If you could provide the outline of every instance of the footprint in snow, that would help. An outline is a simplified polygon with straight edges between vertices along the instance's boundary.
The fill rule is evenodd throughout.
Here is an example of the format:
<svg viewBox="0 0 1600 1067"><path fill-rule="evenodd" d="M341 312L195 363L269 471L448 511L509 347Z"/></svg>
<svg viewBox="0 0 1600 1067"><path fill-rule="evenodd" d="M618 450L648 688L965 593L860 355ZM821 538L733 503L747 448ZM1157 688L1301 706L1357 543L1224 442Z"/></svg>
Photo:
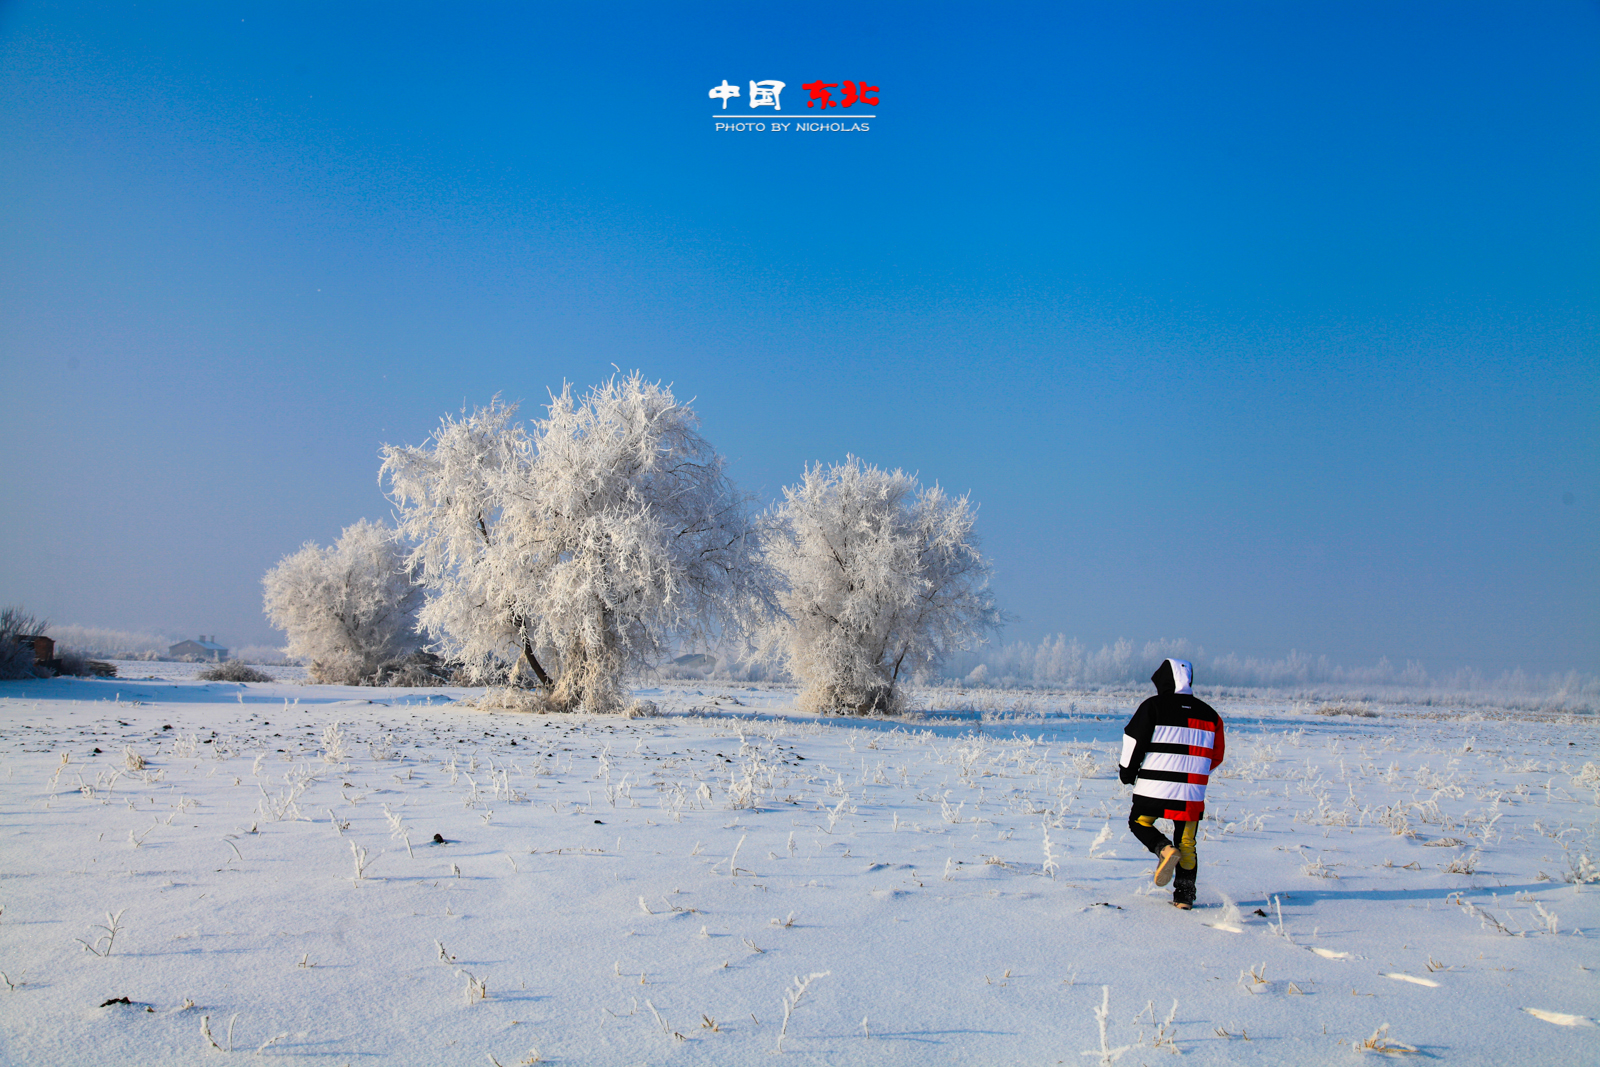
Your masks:
<svg viewBox="0 0 1600 1067"><path fill-rule="evenodd" d="M1380 972L1381 976L1392 979L1431 988L1438 988L1440 984L1436 981L1398 972Z"/></svg>
<svg viewBox="0 0 1600 1067"><path fill-rule="evenodd" d="M1523 1008L1525 1012L1543 1021L1564 1026L1577 1026L1592 1027L1596 1025L1595 1021L1584 1016L1555 1012L1534 1008Z"/></svg>

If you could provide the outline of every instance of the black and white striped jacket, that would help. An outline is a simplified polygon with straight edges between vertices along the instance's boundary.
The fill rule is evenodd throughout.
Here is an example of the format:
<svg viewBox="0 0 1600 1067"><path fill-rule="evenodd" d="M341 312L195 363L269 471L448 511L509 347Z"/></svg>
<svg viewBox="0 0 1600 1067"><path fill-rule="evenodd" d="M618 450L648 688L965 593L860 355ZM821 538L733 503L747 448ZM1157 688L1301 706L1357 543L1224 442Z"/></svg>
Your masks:
<svg viewBox="0 0 1600 1067"><path fill-rule="evenodd" d="M1203 819L1205 794L1210 772L1223 761L1224 749L1224 727L1217 712L1191 692L1192 667L1183 660L1166 660L1154 675L1159 693L1143 702L1125 728L1119 770L1123 782L1134 786L1133 815L1188 821Z"/></svg>

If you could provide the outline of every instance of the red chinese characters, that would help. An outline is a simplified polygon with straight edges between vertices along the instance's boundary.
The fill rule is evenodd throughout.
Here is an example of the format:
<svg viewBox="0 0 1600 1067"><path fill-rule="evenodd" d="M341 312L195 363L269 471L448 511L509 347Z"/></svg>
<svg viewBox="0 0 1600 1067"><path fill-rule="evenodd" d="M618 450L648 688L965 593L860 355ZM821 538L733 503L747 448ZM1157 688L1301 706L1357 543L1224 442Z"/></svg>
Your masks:
<svg viewBox="0 0 1600 1067"><path fill-rule="evenodd" d="M858 101L870 106L878 106L879 100L876 95L869 96L868 93L876 94L879 90L879 86L845 80L843 106L848 108Z"/></svg>
<svg viewBox="0 0 1600 1067"><path fill-rule="evenodd" d="M833 99L829 90L838 87L837 83L824 83L819 80L809 83L802 83L802 88L811 93L807 108L814 107L820 100L823 109L840 106Z"/></svg>
<svg viewBox="0 0 1600 1067"><path fill-rule="evenodd" d="M844 81L844 97L842 102L834 99L830 91L839 88L839 83L824 83L819 79L809 83L802 83L802 87L810 93L808 108L816 107L820 101L822 111L832 107L841 107L849 108L858 102L871 106L878 106L879 98L875 94L880 91L880 86L868 85L864 82Z"/></svg>

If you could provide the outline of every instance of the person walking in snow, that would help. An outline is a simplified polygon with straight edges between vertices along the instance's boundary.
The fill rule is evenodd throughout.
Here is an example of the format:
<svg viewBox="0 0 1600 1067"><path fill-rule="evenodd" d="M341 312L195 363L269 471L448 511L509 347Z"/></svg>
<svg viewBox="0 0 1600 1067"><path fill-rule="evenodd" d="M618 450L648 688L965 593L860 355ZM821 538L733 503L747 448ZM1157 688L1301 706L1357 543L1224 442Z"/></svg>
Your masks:
<svg viewBox="0 0 1600 1067"><path fill-rule="evenodd" d="M1188 911L1195 902L1197 873L1196 832L1204 813L1205 792L1210 772L1224 760L1224 724L1216 711L1192 693L1193 667L1188 661L1167 658L1151 676L1158 693L1141 704L1125 728L1119 768L1120 781L1134 788L1128 829L1159 860L1153 880L1159 887L1174 882L1173 905ZM1157 819L1173 820L1175 842L1154 826Z"/></svg>

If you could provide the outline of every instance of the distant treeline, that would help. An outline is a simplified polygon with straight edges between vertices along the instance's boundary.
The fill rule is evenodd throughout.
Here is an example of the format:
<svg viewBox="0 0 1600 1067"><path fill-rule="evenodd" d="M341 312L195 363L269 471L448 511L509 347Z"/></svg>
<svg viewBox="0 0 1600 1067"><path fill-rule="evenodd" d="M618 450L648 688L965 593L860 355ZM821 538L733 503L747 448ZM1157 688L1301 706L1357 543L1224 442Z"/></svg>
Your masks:
<svg viewBox="0 0 1600 1067"><path fill-rule="evenodd" d="M1466 693L1519 698L1542 698L1539 703L1591 708L1600 705L1600 676L1573 671L1545 675L1513 670L1491 677L1470 666L1435 676L1414 660L1398 667L1386 657L1371 666L1344 666L1328 658L1294 651L1280 659L1207 654L1187 640L1154 640L1137 647L1127 639L1092 650L1078 641L1057 633L1034 645L1024 641L994 646L952 660L951 675L963 681L997 687L1030 686L1111 686L1143 684L1154 666L1167 657L1186 658L1196 665L1196 683L1204 688L1260 688L1297 691L1339 691Z"/></svg>
<svg viewBox="0 0 1600 1067"><path fill-rule="evenodd" d="M1094 649L1058 633L1034 644L1022 640L953 656L941 676L919 678L921 684L1007 689L1019 688L1110 689L1146 686L1153 667L1169 656L1187 659L1196 665L1197 686L1207 692L1230 689L1268 689L1303 698L1322 696L1414 703L1491 703L1562 710L1600 710L1600 676L1572 671L1561 674L1535 674L1516 669L1491 676L1469 667L1434 676L1414 660L1398 667L1385 657L1372 666L1344 666L1322 656L1293 652L1280 659L1208 654L1187 640L1156 640L1137 645L1126 639ZM718 678L754 681L784 680L781 672L729 656L688 656L658 672L668 679Z"/></svg>
<svg viewBox="0 0 1600 1067"><path fill-rule="evenodd" d="M99 627L50 624L45 629L60 647L103 659L142 660L156 661L169 659L169 648L183 639L149 632L128 631ZM281 648L254 645L230 649L230 657L249 663L280 665L290 663Z"/></svg>

